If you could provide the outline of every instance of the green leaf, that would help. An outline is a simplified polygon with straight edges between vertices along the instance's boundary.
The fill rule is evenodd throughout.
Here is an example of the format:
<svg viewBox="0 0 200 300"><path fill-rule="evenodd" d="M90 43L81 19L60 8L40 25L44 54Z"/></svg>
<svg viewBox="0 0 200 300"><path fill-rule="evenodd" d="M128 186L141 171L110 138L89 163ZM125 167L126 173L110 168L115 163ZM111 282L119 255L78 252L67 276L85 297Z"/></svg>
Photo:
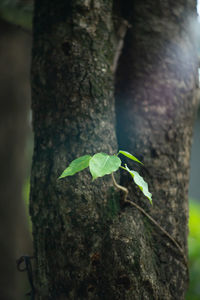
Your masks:
<svg viewBox="0 0 200 300"><path fill-rule="evenodd" d="M89 168L93 178L93 180L97 178L97 177L101 177L107 174L111 174L113 172L118 170L121 164L121 162L120 158L115 155L111 156L107 154L103 153L97 153L90 159L89 164Z"/></svg>
<svg viewBox="0 0 200 300"><path fill-rule="evenodd" d="M126 170L128 171L133 178L133 179L135 183L140 189L143 193L149 200L152 205L152 195L149 191L148 189L148 185L147 182L145 182L142 176L140 176L138 172L131 170L126 166L128 165L125 165Z"/></svg>
<svg viewBox="0 0 200 300"><path fill-rule="evenodd" d="M134 156L128 152L121 150L119 150L118 154L121 154L139 163L143 165L144 164L140 161Z"/></svg>
<svg viewBox="0 0 200 300"><path fill-rule="evenodd" d="M82 156L72 161L69 166L65 169L59 178L59 179L63 178L67 176L71 176L75 174L80 171L81 171L89 166L89 162L91 158L91 156L89 155L84 155L86 156Z"/></svg>

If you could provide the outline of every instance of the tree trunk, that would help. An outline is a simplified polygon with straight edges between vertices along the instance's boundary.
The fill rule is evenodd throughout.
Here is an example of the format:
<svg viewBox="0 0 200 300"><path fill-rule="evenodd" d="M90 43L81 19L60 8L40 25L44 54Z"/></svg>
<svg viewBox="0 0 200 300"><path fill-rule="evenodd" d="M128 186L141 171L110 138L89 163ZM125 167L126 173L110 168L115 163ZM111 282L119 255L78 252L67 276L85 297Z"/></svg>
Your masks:
<svg viewBox="0 0 200 300"><path fill-rule="evenodd" d="M152 217L181 245L187 257L188 211L188 194L190 151L194 120L197 109L196 89L198 85L197 70L198 66L195 45L196 0L185 3L178 1L171 6L170 1L164 1L159 4L152 0L142 1L134 1L134 5L121 9L131 25L127 33L124 44L123 52L120 59L116 77L116 99L117 133L119 148L123 147L140 158L145 163L145 168L139 170L149 183L150 190L153 195L153 206L149 209ZM147 256L140 252L141 262L145 262L149 256L153 257L148 263L151 271L147 273L145 268L140 268L139 275L146 279L148 285L152 290L147 298L151 295L156 299L184 299L184 294L187 287L187 274L181 256L177 256L177 252L167 237L163 237L162 233L157 226L151 226L154 235L152 253ZM126 174L121 177L121 184L129 187L131 200L148 209L141 192L133 186L130 178ZM150 224L142 217L144 224L144 228L149 228Z"/></svg>
<svg viewBox="0 0 200 300"><path fill-rule="evenodd" d="M16 261L18 257L29 252L31 248L31 242L23 196L23 187L26 173L25 172L26 161L25 160L25 151L28 123L28 110L30 97L29 78L30 50L30 39L10 24L0 19L0 97L1 101L0 120L0 140L1 144L0 151L1 176L0 185L0 248L0 299L7 300L23 299L23 295L27 292L26 287L26 275L18 272L16 266Z"/></svg>
<svg viewBox="0 0 200 300"><path fill-rule="evenodd" d="M58 180L58 177L70 161L82 155L100 152L117 153L114 117L113 77L111 69L113 59L112 24L111 13L112 5L110 1L95 1L92 5L87 1L64 1L60 0L55 3L35 1L34 36L32 72L33 76L33 100L32 104L35 141L32 176L31 208L35 253L37 261L36 280L39 299L88 299L93 298L95 294L103 296L107 291L102 286L110 287L106 282L106 275L103 256L104 246L103 241L109 236L109 225L118 211L118 205L113 193L111 177L102 178L91 183L91 177L87 171L65 180ZM110 260L109 266L113 265Z"/></svg>
<svg viewBox="0 0 200 300"><path fill-rule="evenodd" d="M164 235L142 215L130 206L119 206L119 196L112 186L111 178L107 176L92 182L87 170L63 181L57 179L69 162L82 155L103 152L113 154L117 152L113 92L113 62L117 62L113 54L116 49L111 1L60 1L54 2L35 0L35 6L32 74L32 103L35 140L31 184L31 204L30 208L33 224L34 248L36 260L35 282L37 299L184 299L187 277L187 270L182 257L170 239ZM185 191L187 180L190 137L196 101L191 101L194 88L196 68L195 61L191 53L191 60L184 69L187 73L180 72L182 58L173 65L174 57L178 50L178 43L186 43L183 53L186 58L190 57L188 50L192 49L185 27L178 41L176 34L180 20L171 22L164 32L165 17L159 14L155 20L153 12L146 13L146 6L151 3L146 2L135 7L126 7L121 9L132 26L126 36L124 48L117 74L117 113L119 146L138 154L144 159L148 171L152 170L150 186L153 194L154 204L152 214L170 234L186 248L186 218L187 208ZM175 44L170 45L168 52L159 51L165 40L163 36L170 29L170 24L174 26ZM140 194L134 194L130 190L130 198L143 206L143 201ZM154 34L154 20L161 25L151 40L146 31ZM163 65L153 65L158 54ZM160 93L165 87L165 92L160 104ZM170 72L165 71L165 58ZM183 127L183 119L187 124L187 131ZM181 101L180 111L178 104L179 96ZM117 17L115 23L119 23L121 18ZM160 77L157 86L156 75ZM123 183L130 185L126 178ZM147 25L143 22L142 18L147 20ZM185 86L179 84L186 80ZM173 42L169 34L168 41ZM152 70L157 66L156 74ZM143 82L137 84L140 77ZM168 83L169 75L172 80ZM152 8L156 15L156 8ZM151 133L152 139L148 138Z"/></svg>

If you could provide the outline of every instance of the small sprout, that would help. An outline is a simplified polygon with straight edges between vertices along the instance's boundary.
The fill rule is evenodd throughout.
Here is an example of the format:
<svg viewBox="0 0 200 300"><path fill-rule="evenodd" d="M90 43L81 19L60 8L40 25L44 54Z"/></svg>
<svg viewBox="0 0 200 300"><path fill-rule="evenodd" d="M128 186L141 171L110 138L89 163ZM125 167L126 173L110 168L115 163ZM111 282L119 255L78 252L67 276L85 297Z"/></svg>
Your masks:
<svg viewBox="0 0 200 300"><path fill-rule="evenodd" d="M89 162L91 158L91 156L89 155L84 155L86 156L82 156L72 161L69 166L65 169L59 178L59 179L76 174L76 173L81 171L89 166Z"/></svg>
<svg viewBox="0 0 200 300"><path fill-rule="evenodd" d="M135 183L140 189L143 193L149 200L152 205L152 194L150 193L148 189L148 185L147 182L145 182L142 176L140 176L138 172L133 170L130 170L127 166L126 164L125 167L125 168L132 177Z"/></svg>
<svg viewBox="0 0 200 300"><path fill-rule="evenodd" d="M120 154L125 156L134 161L143 165L137 158L128 152L120 150L117 155L113 155L109 155L105 153L98 153L92 156L88 155L82 156L72 161L69 165L63 172L59 178L60 179L69 176L71 176L83 170L88 167L92 176L93 181L94 180L99 177L102 177L106 175L111 174L121 168L127 171L132 176L135 183L149 200L152 205L152 196L148 189L148 184L144 181L143 177L138 174L138 172L129 169L127 165L123 166L121 160L118 156Z"/></svg>
<svg viewBox="0 0 200 300"><path fill-rule="evenodd" d="M90 159L89 166L90 171L94 180L99 177L101 177L105 175L110 174L118 170L121 165L121 161L120 158L115 155L111 155L113 156L103 153L97 153Z"/></svg>

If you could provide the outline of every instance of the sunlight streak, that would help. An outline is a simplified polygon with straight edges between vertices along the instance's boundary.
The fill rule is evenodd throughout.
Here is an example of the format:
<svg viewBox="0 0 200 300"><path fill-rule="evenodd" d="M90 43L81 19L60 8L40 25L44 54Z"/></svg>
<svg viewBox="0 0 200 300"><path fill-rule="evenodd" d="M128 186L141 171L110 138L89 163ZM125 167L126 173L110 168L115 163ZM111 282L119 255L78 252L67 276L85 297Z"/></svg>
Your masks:
<svg viewBox="0 0 200 300"><path fill-rule="evenodd" d="M198 20L200 23L200 0L197 0L197 8Z"/></svg>

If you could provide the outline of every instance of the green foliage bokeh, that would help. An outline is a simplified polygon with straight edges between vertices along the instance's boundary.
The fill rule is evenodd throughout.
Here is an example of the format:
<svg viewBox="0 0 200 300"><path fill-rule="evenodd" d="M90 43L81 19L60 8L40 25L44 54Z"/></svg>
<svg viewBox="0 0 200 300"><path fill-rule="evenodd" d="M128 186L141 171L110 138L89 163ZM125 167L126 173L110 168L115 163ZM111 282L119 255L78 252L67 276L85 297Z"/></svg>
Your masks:
<svg viewBox="0 0 200 300"><path fill-rule="evenodd" d="M189 228L189 238L188 242L189 246L189 261L190 281L189 288L186 296L186 300L199 300L200 298L200 201L199 203L192 200L190 202L190 207Z"/></svg>

